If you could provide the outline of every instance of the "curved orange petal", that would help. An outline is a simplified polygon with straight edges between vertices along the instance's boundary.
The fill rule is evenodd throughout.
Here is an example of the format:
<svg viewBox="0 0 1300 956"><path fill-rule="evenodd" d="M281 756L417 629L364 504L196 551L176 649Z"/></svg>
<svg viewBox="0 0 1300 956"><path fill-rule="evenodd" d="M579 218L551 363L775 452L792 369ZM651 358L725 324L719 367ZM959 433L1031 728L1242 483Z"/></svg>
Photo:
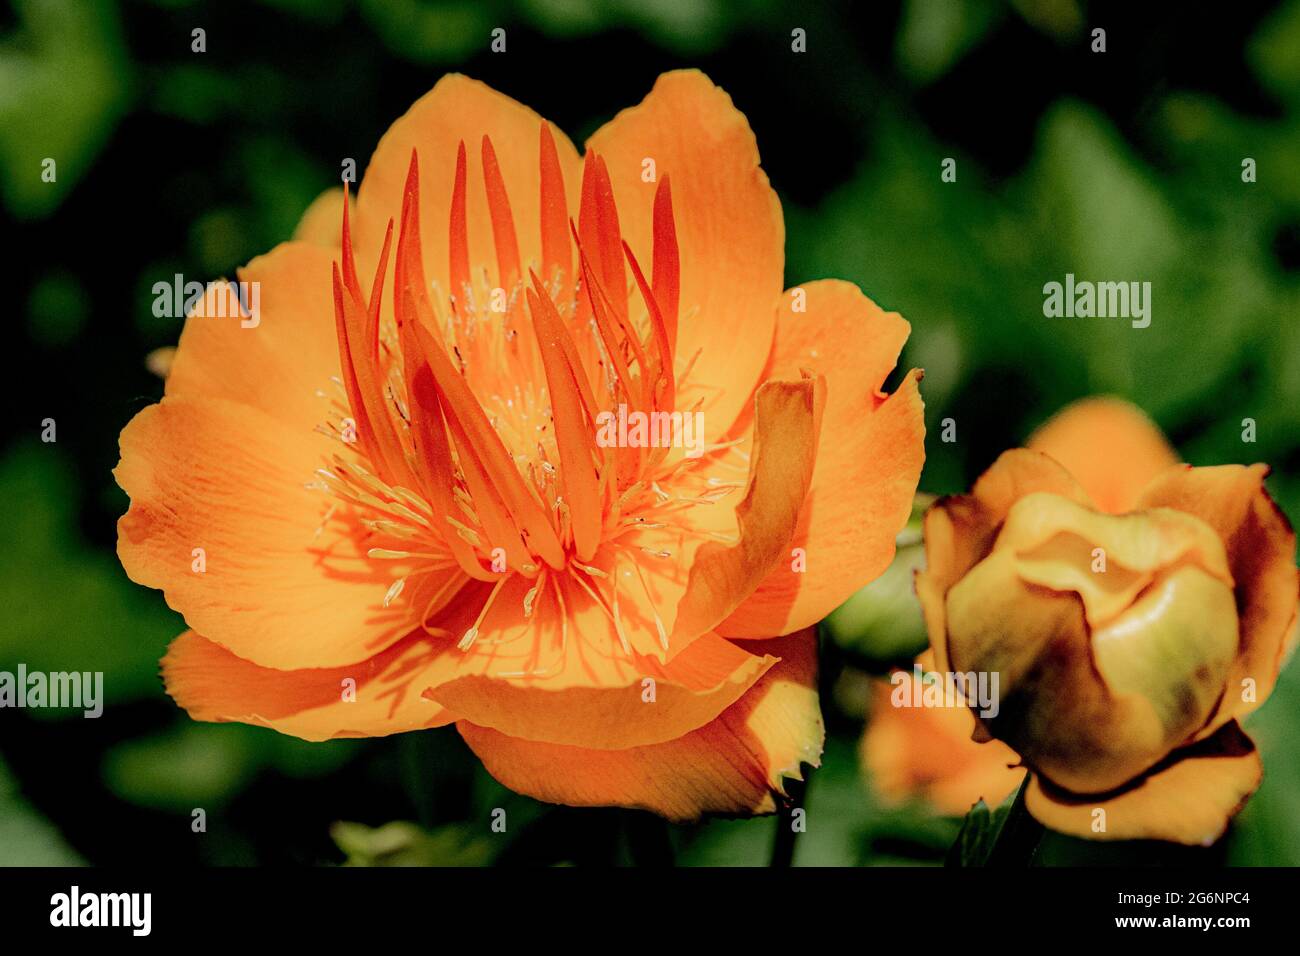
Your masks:
<svg viewBox="0 0 1300 956"><path fill-rule="evenodd" d="M118 525L118 557L135 582L163 590L169 605L182 613L191 627L243 658L273 668L332 667L365 659L401 638L412 627L414 594L384 609L385 592L404 564L398 561L378 562L367 559L368 543L344 511L327 520L331 499L307 486L321 462L327 438L287 425L254 408L216 397L169 397L137 414L120 436L121 460L113 473L132 501ZM195 549L202 549L203 571L197 571Z"/></svg>
<svg viewBox="0 0 1300 956"><path fill-rule="evenodd" d="M520 260L525 265L542 262L541 174L539 164L543 118L532 110L480 82L458 74L448 74L391 126L379 143L364 174L358 196L356 230L360 271L368 276L376 264L388 221L400 212L413 149L418 153L420 168L420 230L425 278L437 282L444 295L455 293L450 280L450 222L457 153L461 142L472 159L466 165L465 215L468 228L469 267L488 266L496 282L497 250L481 155L484 136L490 139L509 203ZM555 126L547 123L564 183L569 214L576 217L582 164L570 140Z"/></svg>
<svg viewBox="0 0 1300 956"><path fill-rule="evenodd" d="M189 630L173 641L162 661L162 675L167 693L196 720L248 723L312 741L346 737L376 736L441 726L455 719L447 710L421 696L425 673L440 654L420 637L408 637L373 657L347 666L286 671L262 667L238 656ZM348 679L354 682L355 699L348 700Z"/></svg>
<svg viewBox="0 0 1300 956"><path fill-rule="evenodd" d="M1099 509L1112 513L1122 513L1135 507L1139 494L1150 480L1180 461L1160 430L1140 409L1128 402L1112 397L1096 397L1077 401L1054 415L1031 436L1026 446L1050 456L1062 464L1079 482Z"/></svg>
<svg viewBox="0 0 1300 956"><path fill-rule="evenodd" d="M1120 615L1158 578L1176 572L1178 564L1190 564L1202 570L1229 592L1234 583L1222 541L1210 526L1187 512L1161 508L1120 515L1105 514L1057 495L1035 492L1022 498L1011 509L997 538L997 549L1015 552L1017 574L1026 582L1060 592L1074 592L1081 598L1089 626L1098 629ZM1102 548L1107 562L1104 575L1093 569L1093 548Z"/></svg>
<svg viewBox="0 0 1300 956"><path fill-rule="evenodd" d="M679 374L694 358L694 365L684 382L678 382L678 407L689 408L702 398L707 436L715 441L747 407L768 358L783 281L784 227L780 204L759 164L757 145L749 124L727 95L698 70L663 73L640 105L624 110L591 137L586 147L604 158L614 190L623 235L640 263L652 262L653 212L657 181L670 176L680 264L680 321L675 345ZM646 159L655 163L655 182L642 180Z"/></svg>
<svg viewBox="0 0 1300 956"><path fill-rule="evenodd" d="M681 647L681 642L713 628L733 612L781 562L790 560L790 545L814 470L821 415L825 402L825 379L819 378L791 382L768 381L761 386L755 397L755 422L748 482L744 497L737 506L738 535L735 545L712 542L698 548L685 591L678 605L669 650Z"/></svg>
<svg viewBox="0 0 1300 956"><path fill-rule="evenodd" d="M314 200L303 213L293 234L293 240L307 242L328 248L336 252L340 250L341 235L340 226L343 215L344 189L340 186L327 189Z"/></svg>
<svg viewBox="0 0 1300 956"><path fill-rule="evenodd" d="M701 635L665 664L658 635L628 613L627 601L612 602L611 577L595 573L581 582L568 573L539 582L515 576L501 582L488 603L475 602L472 640L462 640L470 624L457 621L462 609L453 607L432 626L448 632L451 644L467 645L447 654L440 668L427 677L425 695L474 723L526 739L598 748L617 748L658 742L677 737L706 723L741 696L775 661L775 657L750 655L714 634Z"/></svg>
<svg viewBox="0 0 1300 956"><path fill-rule="evenodd" d="M202 303L186 321L166 384L166 396L202 399L220 399L247 405L307 434L326 419L330 402L321 394L334 391L331 379L340 375L330 278L334 252L320 245L306 242L289 242L253 260L238 273L239 280L257 284L260 309L256 315L219 317L225 294L221 285L211 285Z"/></svg>
<svg viewBox="0 0 1300 956"><path fill-rule="evenodd" d="M496 730L513 738L601 750L645 746L677 738L704 725L737 700L777 662L776 657L752 655L719 636L707 634L694 641L665 668L652 659L633 659L631 680L612 685L586 686L552 689L546 680L510 680L480 675L466 676L429 688L427 696L478 727ZM602 636L615 639L606 629Z"/></svg>
<svg viewBox="0 0 1300 956"><path fill-rule="evenodd" d="M927 512L923 523L927 567L916 574L916 589L924 614L938 671L949 671L946 631L945 601L948 590L990 552L996 535L1012 506L1022 497L1036 491L1052 492L1082 504L1089 504L1088 496L1064 467L1042 453L1025 449L1012 449L1002 454L977 481L970 494L940 498Z"/></svg>
<svg viewBox="0 0 1300 956"><path fill-rule="evenodd" d="M1140 496L1138 506L1144 508L1167 507L1190 513L1211 526L1225 544L1229 567L1236 585L1240 645L1219 709L1203 733L1207 734L1233 717L1242 717L1256 708L1271 692L1295 634L1300 590L1295 564L1296 536L1286 517L1275 504L1262 483L1269 472L1266 465L1247 466L1185 467L1168 471L1152 482Z"/></svg>
<svg viewBox="0 0 1300 956"><path fill-rule="evenodd" d="M521 740L462 721L456 726L493 777L509 788L541 800L575 806L615 805L645 809L674 820L693 820L705 813L764 813L774 811L786 779L802 779L801 763L818 766L824 737L816 687L816 638L811 629L749 648L777 654L782 658L742 697L710 723L682 737L662 743L619 750L599 750Z"/></svg>
<svg viewBox="0 0 1300 956"><path fill-rule="evenodd" d="M792 313L787 303L778 314L777 334L767 377L794 378L805 368L827 378L827 399L811 490L803 505L792 546L805 549L807 571L795 572L790 561L784 561L718 630L729 636L760 636L785 633L816 623L886 568L894 555L896 535L907 521L924 460L924 407L917 387L922 373L913 371L891 396L879 391L896 362L910 327L898 313L885 313L853 285L836 279L805 284L807 313Z"/></svg>
<svg viewBox="0 0 1300 956"><path fill-rule="evenodd" d="M1116 795L1089 796L1073 795L1045 785L1035 776L1026 794L1027 810L1046 826L1063 833L1099 840L1158 839L1190 845L1211 845L1224 833L1229 821L1257 788L1262 777L1262 763L1253 743L1234 722L1223 726L1215 736L1172 756L1167 763Z"/></svg>

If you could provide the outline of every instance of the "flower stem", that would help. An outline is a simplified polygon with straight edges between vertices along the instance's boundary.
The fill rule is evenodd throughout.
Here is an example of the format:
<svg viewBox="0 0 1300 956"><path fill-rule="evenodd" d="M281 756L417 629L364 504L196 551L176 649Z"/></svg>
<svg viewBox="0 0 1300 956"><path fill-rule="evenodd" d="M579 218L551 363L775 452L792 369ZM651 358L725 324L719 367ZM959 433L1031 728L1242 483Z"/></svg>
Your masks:
<svg viewBox="0 0 1300 956"><path fill-rule="evenodd" d="M803 780L787 779L786 790L789 796L788 804L780 809L777 815L777 823L769 866L776 868L789 868L792 864L796 839L800 830L796 830L794 823L794 811L804 806L812 768L805 766Z"/></svg>

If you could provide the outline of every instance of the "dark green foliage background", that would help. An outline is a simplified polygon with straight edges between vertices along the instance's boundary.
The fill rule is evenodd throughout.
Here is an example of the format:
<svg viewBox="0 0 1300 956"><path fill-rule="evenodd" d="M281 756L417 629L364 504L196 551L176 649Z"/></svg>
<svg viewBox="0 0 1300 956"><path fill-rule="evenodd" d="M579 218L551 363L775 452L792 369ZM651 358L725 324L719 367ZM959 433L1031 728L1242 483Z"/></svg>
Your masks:
<svg viewBox="0 0 1300 956"><path fill-rule="evenodd" d="M1300 514L1300 3L1242 2L1201 14L1185 5L969 0L791 5L771 0L359 0L122 0L13 0L0 7L0 192L6 302L3 390L8 428L0 450L0 668L104 670L108 708L94 722L50 711L0 711L0 864L614 863L766 864L772 855L775 818L666 828L644 813L547 807L501 790L450 731L312 745L254 728L193 723L161 692L156 661L183 624L157 594L131 585L114 559L114 523L127 504L111 477L120 427L162 393L143 356L177 339L178 322L152 317L150 286L159 279L220 277L288 236L305 206L336 181L343 156L364 162L385 128L448 69L467 72L528 103L581 141L620 108L638 101L665 68L702 66L748 116L788 221L787 284L830 275L850 279L914 324L903 366L924 365L930 441L923 490L954 492L1065 402L1095 392L1120 393L1148 410L1193 464L1267 460L1274 494L1293 517ZM861 594L822 634L827 754L808 791L808 829L793 849L796 864L941 863L959 825L916 806L882 808L856 765L867 679L916 650L916 612L901 572ZM1294 667L1250 726L1265 753L1266 782L1220 845L1201 850L1046 839L1038 862L1300 864L1300 676ZM1152 281L1152 326L1133 331L1125 321L1044 319L1041 287L1070 271L1082 278ZM507 28L508 54L488 53L489 32ZM939 183L941 158L958 159L957 183ZM937 442L941 419L957 420L958 443ZM508 810L508 833L489 832L491 808ZM1107 53L1088 51L1091 27L1107 29ZM58 158L58 183L40 182L41 159ZM790 53L790 30L807 29L808 53ZM57 444L39 442L41 419L57 419ZM207 809L208 833L191 833L192 808ZM1241 160L1258 160L1258 183L1241 183ZM207 30L207 53L189 52L194 27ZM1258 443L1241 443L1244 417L1258 421Z"/></svg>

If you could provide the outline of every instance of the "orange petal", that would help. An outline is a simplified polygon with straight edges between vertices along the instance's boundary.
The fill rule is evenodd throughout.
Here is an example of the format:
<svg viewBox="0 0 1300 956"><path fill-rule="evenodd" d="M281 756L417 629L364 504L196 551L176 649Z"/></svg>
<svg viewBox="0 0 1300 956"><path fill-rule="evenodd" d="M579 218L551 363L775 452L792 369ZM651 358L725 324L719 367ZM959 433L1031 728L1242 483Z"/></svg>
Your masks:
<svg viewBox="0 0 1300 956"><path fill-rule="evenodd" d="M508 289L521 277L518 244L508 193L490 137L485 135L481 142L481 158L496 252L498 284ZM539 205L539 241L541 236L541 214ZM540 168L537 176L540 180Z"/></svg>
<svg viewBox="0 0 1300 956"><path fill-rule="evenodd" d="M162 675L168 694L196 720L248 723L312 741L344 737L380 736L450 724L454 717L437 704L421 697L423 673L439 655L424 639L409 638L368 659L346 666L285 671L263 667L241 658L190 630L173 640L162 662ZM355 692L354 700L347 699L349 688Z"/></svg>
<svg viewBox="0 0 1300 956"><path fill-rule="evenodd" d="M1105 514L1057 495L1037 491L1020 499L1011 509L998 536L996 547L1015 552L1018 575L1029 583L1061 592L1069 591L1080 595L1090 628L1100 628L1124 612L1158 577L1171 573L1186 562L1202 570L1230 592L1233 582L1222 541L1210 526L1189 513L1163 508L1121 515ZM1100 547L1106 556L1105 574L1096 573L1094 549Z"/></svg>
<svg viewBox="0 0 1300 956"><path fill-rule="evenodd" d="M1028 447L1051 456L1073 474L1099 509L1112 513L1122 513L1133 508L1141 491L1149 481L1180 460L1157 426L1136 406L1117 398L1099 397L1077 401L1059 412L1036 431L1027 443Z"/></svg>
<svg viewBox="0 0 1300 956"><path fill-rule="evenodd" d="M671 354L676 352L680 296L680 253L677 241L671 194L670 178L666 175L661 178L655 194L653 210L653 237L652 292L662 311L662 319ZM628 256L633 256L629 247Z"/></svg>
<svg viewBox="0 0 1300 956"><path fill-rule="evenodd" d="M1269 468L1261 464L1171 469L1152 482L1139 498L1139 508L1168 507L1192 514L1211 526L1225 544L1229 567L1235 580L1241 645L1217 713L1203 733L1208 733L1233 717L1241 717L1252 711L1269 696L1294 638L1300 589L1295 565L1296 535L1287 519L1273 501L1263 484Z"/></svg>
<svg viewBox="0 0 1300 956"><path fill-rule="evenodd" d="M468 722L525 740L603 750L621 749L660 743L682 736L708 723L736 701L778 660L774 657L750 654L724 639L710 633L693 642L665 668L651 659L639 661L639 672L617 686L574 687L566 690L551 689L546 681L528 683L483 676L467 676L429 689L428 696ZM653 682L653 697L649 698L647 679ZM599 629L610 639L614 636L607 627ZM572 635L575 640L588 639L588 635Z"/></svg>
<svg viewBox="0 0 1300 956"><path fill-rule="evenodd" d="M715 627L736 609L780 563L790 561L790 546L802 507L812 481L822 410L825 403L826 380L819 378L793 382L769 381L760 387L755 397L755 423L748 481L744 496L736 508L738 541L733 546L711 541L697 550L684 595L677 606L669 652L693 636Z"/></svg>
<svg viewBox="0 0 1300 956"><path fill-rule="evenodd" d="M465 146L463 139L458 145L452 197L449 212L449 293L459 312L466 314L467 300L472 299L472 282L469 255L467 197L468 170Z"/></svg>
<svg viewBox="0 0 1300 956"><path fill-rule="evenodd" d="M114 475L132 502L118 526L118 555L129 576L138 583L163 589L169 605L183 614L189 625L234 653L270 668L330 667L364 660L409 632L411 613L406 600L384 609L384 593L400 571L401 562L371 562L367 557L368 544L344 511L325 523L331 500L307 486L330 446L323 436L292 428L253 408L222 399L169 397L139 413L120 435L121 458ZM195 572L195 549L203 549L204 571Z"/></svg>
<svg viewBox="0 0 1300 956"><path fill-rule="evenodd" d="M710 723L673 741L619 750L601 750L520 740L467 722L457 723L458 729L492 775L509 788L541 800L575 806L614 805L646 809L673 820L693 820L705 813L766 813L774 811L786 779L802 779L801 763L818 766L824 738L816 688L816 640L812 629L752 646L753 650L778 654L781 659L742 697Z"/></svg>
<svg viewBox="0 0 1300 956"><path fill-rule="evenodd" d="M780 310L773 356L765 377L791 378L804 368L827 377L827 400L811 491L804 503L792 546L805 549L807 572L794 572L790 559L783 562L719 629L728 636L758 636L791 632L819 621L857 590L880 574L893 558L895 536L908 519L924 459L924 407L917 388L921 375L913 371L891 396L879 391L894 366L910 327L897 313L885 313L849 282L826 280L806 284L807 313L791 313L787 305Z"/></svg>
<svg viewBox="0 0 1300 956"><path fill-rule="evenodd" d="M364 174L358 198L356 229L362 271L373 265L387 220L402 208L403 189L412 150L417 150L421 161L421 197L420 220L424 273L430 281L436 281L444 295L462 293L450 282L450 216L459 145L465 143L473 150L489 137L499 166L501 184L507 194L521 263L542 262L542 225L539 159L539 130L544 120L532 110L480 82L458 74L448 74L396 121L382 138ZM469 267L488 267L498 259L482 162L468 162L465 193ZM580 180L581 162L571 142L559 129L549 126L563 180L573 185ZM576 215L576 203L568 212Z"/></svg>
<svg viewBox="0 0 1300 956"><path fill-rule="evenodd" d="M340 242L339 224L343 214L344 192L343 187L333 187L321 193L304 212L293 234L294 240L323 246L332 250L338 250Z"/></svg>
<svg viewBox="0 0 1300 956"><path fill-rule="evenodd" d="M670 329L651 285L646 279L630 248L624 242L622 246L625 253L635 281L649 315L651 330L651 339L655 348L655 357L651 367L653 378L651 393L654 409L673 408L676 404L676 393L672 339L675 334L675 325ZM667 451L661 450L660 461Z"/></svg>
<svg viewBox="0 0 1300 956"><path fill-rule="evenodd" d="M436 618L431 624L450 632L454 643L466 648L449 660L453 666L428 686L430 694L436 696L438 685L474 675L516 682L519 686L557 692L578 689L626 687L640 681L646 672L634 645L624 646L610 610L608 585L597 589L592 582L581 587L570 573L545 570L535 580L517 574L501 580L489 601L477 601L473 622L459 623L456 608L451 609L452 624Z"/></svg>
<svg viewBox="0 0 1300 956"><path fill-rule="evenodd" d="M555 435L562 466L560 476L564 494L571 510L575 542L579 558L589 560L599 544L600 522L600 502L596 467L593 460L594 442L588 425L589 399L584 399L584 372L574 364L571 342L563 323L549 297L529 289L527 297L552 403Z"/></svg>
<svg viewBox="0 0 1300 956"><path fill-rule="evenodd" d="M990 806L998 806L1021 782L1025 774L1014 751L996 739L981 744L972 739L977 720L967 706L947 707L898 706L895 698L911 702L915 680L911 672L892 674L889 683L874 680L870 719L861 744L862 758L874 788L889 802L900 803L912 799L923 799L944 815L963 815L981 798ZM924 671L933 670L933 654L925 653L916 662Z"/></svg>
<svg viewBox="0 0 1300 956"><path fill-rule="evenodd" d="M768 357L782 285L784 228L780 204L760 166L756 142L746 120L728 96L699 71L687 70L663 74L640 105L623 111L591 137L587 145L604 159L614 191L622 234L641 263L653 262L655 183L641 180L645 159L654 160L657 180L671 174L673 207L680 264L680 323L676 340L679 370L699 351L699 357L679 396L679 408L691 408L701 397L710 441L725 433L749 401Z"/></svg>
<svg viewBox="0 0 1300 956"><path fill-rule="evenodd" d="M1014 449L1003 453L975 484L970 495L941 497L925 514L924 531L927 568L917 573L916 584L938 670L950 671L946 638L945 601L948 590L991 550L995 536L1010 509L1021 497L1036 491L1051 492L1083 504L1089 504L1088 497L1075 479L1057 462L1041 453L1025 449Z"/></svg>
<svg viewBox="0 0 1300 956"><path fill-rule="evenodd" d="M615 198L607 167L595 151L589 148L584 160L578 231L578 236L587 264L608 295L610 308L621 321L625 321L627 313L626 293L626 276L621 245L621 230ZM588 275L583 282L588 299L594 292Z"/></svg>
<svg viewBox="0 0 1300 956"><path fill-rule="evenodd" d="M1229 821L1257 788L1262 776L1262 763L1253 743L1234 722L1222 727L1215 736L1172 756L1169 761L1135 785L1117 794L1089 797L1060 791L1034 777L1026 794L1027 807L1033 816L1048 827L1063 833L1098 840L1159 839L1190 845L1210 845L1223 834Z"/></svg>
<svg viewBox="0 0 1300 956"><path fill-rule="evenodd" d="M560 288L567 288L572 276L572 252L570 243L565 182L554 140L548 125L542 124L539 142L540 207L542 261L542 276L547 282L556 281Z"/></svg>
<svg viewBox="0 0 1300 956"><path fill-rule="evenodd" d="M241 280L257 283L260 309L253 326L254 317L218 317L220 289L213 286L194 315L187 319L165 389L168 396L222 399L250 406L303 432L309 432L326 419L330 404L318 392L334 390L330 380L341 375L330 277L336 252L320 245L291 241L254 260L238 272Z"/></svg>
<svg viewBox="0 0 1300 956"><path fill-rule="evenodd" d="M384 480L402 487L418 487L418 481L412 471L398 427L393 420L391 406L383 387L384 374L380 366L378 308L369 311L356 292L346 290L336 267L333 274L337 339L343 371L342 380L347 394L349 410L355 417L359 448ZM351 248L345 237L344 250L346 256ZM351 280L355 290L357 281L354 275Z"/></svg>

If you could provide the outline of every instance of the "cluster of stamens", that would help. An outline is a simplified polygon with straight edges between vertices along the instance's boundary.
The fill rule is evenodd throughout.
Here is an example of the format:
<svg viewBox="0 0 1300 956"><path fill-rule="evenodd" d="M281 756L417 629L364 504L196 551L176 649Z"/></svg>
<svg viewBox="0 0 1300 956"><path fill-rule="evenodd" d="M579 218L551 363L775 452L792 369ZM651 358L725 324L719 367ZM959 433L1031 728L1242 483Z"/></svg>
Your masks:
<svg viewBox="0 0 1300 956"><path fill-rule="evenodd" d="M522 269L509 202L490 140L482 141L483 171L497 257L497 282L485 265L470 270L466 202L466 152L460 144L450 218L450 291L424 279L418 221L418 160L412 155L395 251L391 220L370 295L365 296L355 271L347 200L344 204L341 266L335 267L334 292L342 373L322 395L330 406L320 430L345 446L318 470L310 486L330 495L317 536L333 522L356 522L366 531L369 559L402 565L382 598L386 609L421 575L443 573L446 581L421 597L419 625L436 635L438 616L472 580L493 583L474 623L458 637L462 650L474 645L484 619L513 574L531 580L520 610L527 620L550 593L566 622L565 583L572 583L608 616L625 654L631 648L620 611L620 587L639 587L651 612L658 642L665 651L670 638L642 565L646 561L672 561L688 538L729 541L729 532L700 527L690 513L743 488L748 460L740 439L709 444L700 458L671 454L667 448L598 448L592 423L599 410L625 405L670 412L685 388L706 396L706 383L689 384L699 351L677 367L678 255L669 180L659 182L654 202L653 279L648 281L620 233L608 174L600 157L587 155L578 223L569 219L554 143L543 125L540 146L542 259ZM380 311L389 252L395 252L392 319Z"/></svg>

